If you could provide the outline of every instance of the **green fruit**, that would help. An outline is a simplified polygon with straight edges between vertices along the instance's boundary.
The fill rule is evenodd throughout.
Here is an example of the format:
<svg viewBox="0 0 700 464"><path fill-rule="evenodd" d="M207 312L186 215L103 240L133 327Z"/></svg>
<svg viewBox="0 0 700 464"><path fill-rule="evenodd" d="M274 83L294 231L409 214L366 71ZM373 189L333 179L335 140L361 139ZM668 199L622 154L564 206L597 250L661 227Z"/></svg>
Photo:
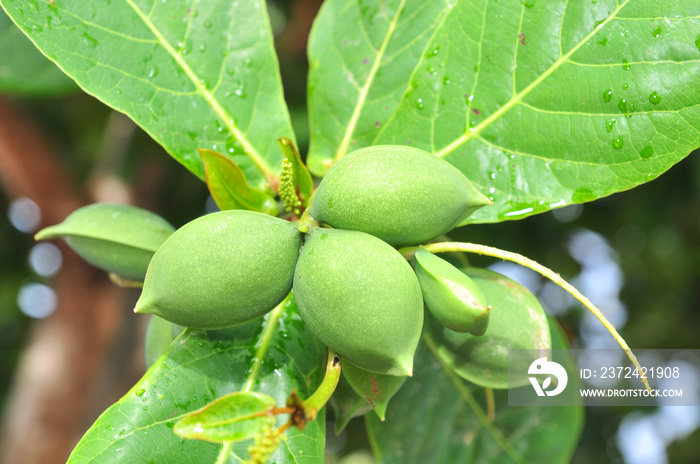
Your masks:
<svg viewBox="0 0 700 464"><path fill-rule="evenodd" d="M92 265L127 279L143 280L151 258L160 245L173 233L174 229L169 223L159 216L146 210L129 205L117 204L97 203L80 208L69 215L62 223L45 228L35 235L37 240L61 238L80 256Z"/></svg>
<svg viewBox="0 0 700 464"><path fill-rule="evenodd" d="M238 325L264 315L281 302L290 291L301 238L295 224L260 213L240 210L229 210L206 215L187 224L173 234L154 255L147 273L142 294L136 305L135 312L156 314L167 320L187 327L212 329Z"/></svg>
<svg viewBox="0 0 700 464"><path fill-rule="evenodd" d="M485 196L481 194L459 170L447 162L419 149L401 146L374 146L358 150L344 156L327 173L318 188L310 213L313 218L336 228L362 231L374 235L394 246L421 243L443 234L458 225L477 209L491 203Z"/></svg>
<svg viewBox="0 0 700 464"><path fill-rule="evenodd" d="M403 376L397 376L385 375L369 372L354 365L346 360L342 360L342 373L345 377L350 385L357 394L366 400L375 411L379 418L384 422L386 409L389 401L398 391L406 381L407 377Z"/></svg>
<svg viewBox="0 0 700 464"><path fill-rule="evenodd" d="M444 362L463 378L479 386L497 389L518 387L529 384L526 376L522 376L518 382L508 383L509 349L526 350L538 350L527 352L529 357L518 357L522 365L511 367L515 370L527 373L529 364L539 357L546 355L551 346L550 332L547 317L536 297L520 284L500 274L485 269L467 268L463 271L478 285L492 308L488 330L485 335L477 337L469 334L453 332L427 317L426 322L428 330L435 342L438 354Z"/></svg>
<svg viewBox="0 0 700 464"><path fill-rule="evenodd" d="M409 264L395 249L375 237L361 232L336 229L313 228L307 235L294 275L294 294L301 315L309 329L325 344L341 356L365 370L382 374L401 376L411 375L414 354L420 337L423 320L423 306L419 283Z"/></svg>
<svg viewBox="0 0 700 464"><path fill-rule="evenodd" d="M480 288L468 276L446 261L424 250L418 250L415 254L415 269L421 288L426 307L439 322L447 328L457 332L466 333L479 336L485 334L489 321L490 309Z"/></svg>

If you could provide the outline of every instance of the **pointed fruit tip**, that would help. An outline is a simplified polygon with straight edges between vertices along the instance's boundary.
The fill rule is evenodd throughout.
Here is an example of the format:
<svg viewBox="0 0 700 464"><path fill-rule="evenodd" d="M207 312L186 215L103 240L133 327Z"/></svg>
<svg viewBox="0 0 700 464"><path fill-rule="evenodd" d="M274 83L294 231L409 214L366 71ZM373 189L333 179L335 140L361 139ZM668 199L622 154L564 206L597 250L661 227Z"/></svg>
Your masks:
<svg viewBox="0 0 700 464"><path fill-rule="evenodd" d="M133 311L137 314L156 314L156 311L150 310L144 307L147 306L142 304L141 305L141 300L137 301L137 302Z"/></svg>
<svg viewBox="0 0 700 464"><path fill-rule="evenodd" d="M384 401L383 402L379 402L375 404L374 410L378 417L382 422L385 421L386 410L387 408L388 402Z"/></svg>

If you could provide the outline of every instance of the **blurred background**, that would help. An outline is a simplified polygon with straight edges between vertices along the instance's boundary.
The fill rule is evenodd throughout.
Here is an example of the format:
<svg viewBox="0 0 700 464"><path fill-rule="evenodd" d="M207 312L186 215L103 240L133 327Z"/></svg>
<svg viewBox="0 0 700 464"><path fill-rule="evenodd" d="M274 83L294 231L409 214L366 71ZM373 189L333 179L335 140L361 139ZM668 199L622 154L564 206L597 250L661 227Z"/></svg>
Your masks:
<svg viewBox="0 0 700 464"><path fill-rule="evenodd" d="M177 227L214 208L205 185L172 159L130 120L77 89L46 61L27 59L25 69L12 69L0 64L0 236L0 463L64 463L73 446L98 415L128 390L144 372L142 345L146 319L131 313L138 291L116 288L103 272L93 269L60 243L36 243L32 236L39 228L59 222L79 206L97 201L132 203L160 214ZM457 231L452 238L486 244L523 254L562 274L600 307L633 349L700 349L700 187L700 159L691 155L652 183L584 205L575 205L515 222L468 226ZM585 429L573 463L700 463L700 407L638 408L586 408ZM276 39L286 94L301 153L305 153L309 142L305 105L307 65L305 55L308 32L321 0L268 2ZM591 315L555 286L528 270L484 258L472 258L472 264L489 266L525 284L562 323L574 347L616 347L614 340ZM349 464L373 463L361 420L353 420L342 436L329 435L327 462ZM0 53L32 53L31 45L0 10Z"/></svg>

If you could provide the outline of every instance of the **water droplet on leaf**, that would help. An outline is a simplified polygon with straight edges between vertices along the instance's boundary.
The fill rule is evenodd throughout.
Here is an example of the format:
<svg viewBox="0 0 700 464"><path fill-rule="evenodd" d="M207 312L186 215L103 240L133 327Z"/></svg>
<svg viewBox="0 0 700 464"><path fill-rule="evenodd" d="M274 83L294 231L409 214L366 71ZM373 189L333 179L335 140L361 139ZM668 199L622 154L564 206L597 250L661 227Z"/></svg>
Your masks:
<svg viewBox="0 0 700 464"><path fill-rule="evenodd" d="M630 71L631 67L629 61L626 59L622 59L622 68L627 71Z"/></svg>
<svg viewBox="0 0 700 464"><path fill-rule="evenodd" d="M616 121L615 119L611 119L610 121L606 122L606 129L608 133L612 132L613 127Z"/></svg>
<svg viewBox="0 0 700 464"><path fill-rule="evenodd" d="M606 102L610 102L612 98L613 93L612 89L608 89L603 92L603 100Z"/></svg>
<svg viewBox="0 0 700 464"><path fill-rule="evenodd" d="M617 138L613 139L612 144L615 149L622 149L624 144L623 135L619 135Z"/></svg>
<svg viewBox="0 0 700 464"><path fill-rule="evenodd" d="M628 111L627 100L625 99L620 99L618 103L618 107L621 112L623 113L627 113Z"/></svg>
<svg viewBox="0 0 700 464"><path fill-rule="evenodd" d="M663 98L658 95L657 91L653 91L649 96L649 102L653 104L653 105L657 105L662 99Z"/></svg>
<svg viewBox="0 0 700 464"><path fill-rule="evenodd" d="M439 53L440 48L439 46L435 46L433 49L425 54L425 58L431 58L438 55Z"/></svg>

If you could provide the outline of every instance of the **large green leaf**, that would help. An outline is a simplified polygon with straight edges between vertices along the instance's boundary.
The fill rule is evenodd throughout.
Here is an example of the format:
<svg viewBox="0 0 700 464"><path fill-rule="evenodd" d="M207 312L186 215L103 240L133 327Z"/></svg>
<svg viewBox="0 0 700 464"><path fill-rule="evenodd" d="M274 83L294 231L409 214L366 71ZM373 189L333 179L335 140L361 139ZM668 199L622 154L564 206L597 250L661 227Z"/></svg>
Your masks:
<svg viewBox="0 0 700 464"><path fill-rule="evenodd" d="M217 331L196 331L188 329L174 341L169 350L149 369L145 375L121 400L104 412L82 439L68 460L68 464L137 462L142 463L164 463L213 464L222 446L199 440L186 440L174 435L173 426L179 419L218 398L235 391L249 390L265 393L275 399L277 405L284 406L290 392L296 388L304 399L320 384L324 374L326 349L307 332L293 302L288 302L283 311L275 311L265 318L236 328ZM290 428L271 459L276 463L322 464L325 439L324 412L316 420L310 421L303 432ZM252 441L236 444L227 463L239 463L247 458ZM278 425L290 416L281 415Z"/></svg>
<svg viewBox="0 0 700 464"><path fill-rule="evenodd" d="M77 90L75 83L38 51L34 45L27 39L4 12L0 10L0 68L0 92L34 96L59 95ZM41 26L33 26L39 30Z"/></svg>
<svg viewBox="0 0 700 464"><path fill-rule="evenodd" d="M700 35L700 2L693 0L662 2L655 0L605 0L578 2L563 0L486 1L432 0L391 0L381 3L358 0L328 0L317 18L310 41L310 103L311 147L308 161L314 173L321 174L337 159L353 149L376 144L413 145L445 158L465 173L495 204L477 211L469 221L488 222L518 218L568 204L589 201L652 180L700 145Z"/></svg>
<svg viewBox="0 0 700 464"><path fill-rule="evenodd" d="M416 371L390 403L384 423L372 414L366 416L370 440L379 463L484 464L540 463L555 464L569 464L583 427L583 407L510 407L507 402L507 390L495 390L495 420L490 422L485 411L484 390L468 383L445 370L446 366L439 363L431 351L429 338L420 347L415 361ZM553 318L549 323L552 330L553 348L569 348L564 335ZM570 357L567 362L574 363Z"/></svg>
<svg viewBox="0 0 700 464"><path fill-rule="evenodd" d="M251 183L258 187L264 184L263 171L278 172L282 158L276 143L280 136L294 137L284 99L264 0L235 1L211 0L196 2L185 0L107 0L99 2L76 0L0 0L8 14L49 58L54 61L87 92L128 115L186 167L203 179L203 169L196 148L214 149L232 157L242 169Z"/></svg>

